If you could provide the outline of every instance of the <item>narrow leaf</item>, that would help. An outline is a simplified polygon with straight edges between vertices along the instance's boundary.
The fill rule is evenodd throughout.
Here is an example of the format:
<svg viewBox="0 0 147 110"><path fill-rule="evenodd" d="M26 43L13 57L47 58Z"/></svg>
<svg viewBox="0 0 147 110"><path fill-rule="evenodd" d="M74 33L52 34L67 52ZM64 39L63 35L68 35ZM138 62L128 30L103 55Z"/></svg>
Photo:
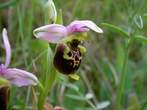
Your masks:
<svg viewBox="0 0 147 110"><path fill-rule="evenodd" d="M0 9L4 8L8 8L9 7L17 4L20 0L9 0L9 1L2 3L0 3Z"/></svg>
<svg viewBox="0 0 147 110"><path fill-rule="evenodd" d="M66 96L72 99L82 101L88 100L83 96L79 96L71 94L66 94Z"/></svg>
<svg viewBox="0 0 147 110"><path fill-rule="evenodd" d="M136 35L134 38L134 40L139 42L146 43L147 45L147 37L140 35Z"/></svg>
<svg viewBox="0 0 147 110"><path fill-rule="evenodd" d="M58 11L57 17L56 24L63 24L62 11L60 8Z"/></svg>
<svg viewBox="0 0 147 110"><path fill-rule="evenodd" d="M138 28L142 29L143 27L143 21L141 16L135 16L134 19L134 21Z"/></svg>
<svg viewBox="0 0 147 110"><path fill-rule="evenodd" d="M123 36L121 37L128 38L129 38L129 36L127 32L126 32L122 29L117 26L110 24L106 23L102 23L102 27L103 26L107 28L111 31L119 34Z"/></svg>
<svg viewBox="0 0 147 110"><path fill-rule="evenodd" d="M108 101L103 101L105 102L101 102L97 104L97 108L99 109L103 109L109 106L110 104L110 102Z"/></svg>
<svg viewBox="0 0 147 110"><path fill-rule="evenodd" d="M71 89L75 91L79 91L79 87L75 85L70 83L71 84L67 84L66 86Z"/></svg>

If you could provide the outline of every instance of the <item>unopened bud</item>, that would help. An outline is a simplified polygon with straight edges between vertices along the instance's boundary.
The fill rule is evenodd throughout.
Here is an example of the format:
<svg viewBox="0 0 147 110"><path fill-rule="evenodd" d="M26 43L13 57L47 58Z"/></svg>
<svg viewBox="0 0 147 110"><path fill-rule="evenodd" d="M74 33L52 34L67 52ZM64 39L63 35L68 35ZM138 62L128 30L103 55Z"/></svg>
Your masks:
<svg viewBox="0 0 147 110"><path fill-rule="evenodd" d="M49 18L46 19L49 19L51 23L55 23L57 18L57 13L55 5L53 1L54 0L48 0L47 4L46 5L46 9L48 13L47 14Z"/></svg>

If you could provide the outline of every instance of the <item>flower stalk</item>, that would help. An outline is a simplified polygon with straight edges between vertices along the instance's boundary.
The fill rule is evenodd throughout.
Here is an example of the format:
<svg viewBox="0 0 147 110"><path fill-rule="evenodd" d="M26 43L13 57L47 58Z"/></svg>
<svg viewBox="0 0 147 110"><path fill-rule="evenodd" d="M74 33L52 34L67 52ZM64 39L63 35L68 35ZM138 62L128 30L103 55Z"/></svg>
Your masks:
<svg viewBox="0 0 147 110"><path fill-rule="evenodd" d="M45 80L45 84L43 86L40 84L41 89L40 94L38 98L38 102L37 107L38 105L38 110L42 110L44 107L44 106L46 99L47 96L50 92L54 84L56 77L56 73L54 68L53 67L51 58L52 59L53 59L53 55L50 47L48 47L47 58L47 63L46 63L48 67L47 68L44 79Z"/></svg>
<svg viewBox="0 0 147 110"><path fill-rule="evenodd" d="M116 99L116 105L115 110L121 110L121 104L123 95L125 91L125 86L127 71L128 62L129 50L130 45L131 41L130 43L131 39L132 38L128 39L127 40L125 50L125 52L123 64L121 73L120 78L120 82L119 82L117 94Z"/></svg>

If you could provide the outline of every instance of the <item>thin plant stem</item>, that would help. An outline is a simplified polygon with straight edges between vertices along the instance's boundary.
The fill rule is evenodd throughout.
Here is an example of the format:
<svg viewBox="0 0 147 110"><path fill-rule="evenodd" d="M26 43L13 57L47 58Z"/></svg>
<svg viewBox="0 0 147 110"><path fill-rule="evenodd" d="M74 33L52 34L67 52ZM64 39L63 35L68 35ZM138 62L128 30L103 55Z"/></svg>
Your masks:
<svg viewBox="0 0 147 110"><path fill-rule="evenodd" d="M81 75L83 79L83 80L85 83L89 91L93 96L93 98L92 99L96 106L98 103L98 101L95 95L95 93L94 93L90 84L90 82L83 72L82 71Z"/></svg>
<svg viewBox="0 0 147 110"><path fill-rule="evenodd" d="M43 110L44 103L45 99L45 95L44 88L40 82L39 81L38 85L40 93L38 97L37 108L37 110Z"/></svg>
<svg viewBox="0 0 147 110"><path fill-rule="evenodd" d="M40 94L38 100L38 109L36 110L43 110L43 109L45 98L44 92L43 92L41 93Z"/></svg>
<svg viewBox="0 0 147 110"><path fill-rule="evenodd" d="M96 106L88 99L86 99L86 101L93 109L94 110L98 110ZM78 91L76 91L79 96L84 96Z"/></svg>
<svg viewBox="0 0 147 110"><path fill-rule="evenodd" d="M129 48L130 42L127 42L127 46L125 48L125 54L123 64L122 70L120 78L120 82L119 82L117 94L116 101L116 106L115 110L121 110L121 105L122 97L124 93L125 89L125 85L127 72L126 73L128 62Z"/></svg>
<svg viewBox="0 0 147 110"><path fill-rule="evenodd" d="M27 107L29 102L31 90L31 87L28 87L27 92L25 104L25 110Z"/></svg>
<svg viewBox="0 0 147 110"><path fill-rule="evenodd" d="M40 91L40 94L38 100L38 110L43 110L44 102L45 104L46 97L50 92L52 87L53 87L56 77L56 73L53 67L52 63L53 62L48 60L53 59L52 56L53 58L52 54L52 50L51 52L50 47L48 47L47 58L47 67L48 65L46 75L44 79L45 80L45 84L43 89L40 89L44 91ZM40 86L41 88L43 87L41 86Z"/></svg>

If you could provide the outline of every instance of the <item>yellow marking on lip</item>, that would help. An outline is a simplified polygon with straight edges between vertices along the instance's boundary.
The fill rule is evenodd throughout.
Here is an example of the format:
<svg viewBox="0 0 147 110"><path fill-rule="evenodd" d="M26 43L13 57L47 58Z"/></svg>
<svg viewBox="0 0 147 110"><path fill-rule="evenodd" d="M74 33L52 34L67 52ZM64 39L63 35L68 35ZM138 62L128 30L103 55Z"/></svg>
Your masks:
<svg viewBox="0 0 147 110"><path fill-rule="evenodd" d="M74 59L73 63L74 61L73 67L74 69L74 67L79 65L80 63L80 61L75 61Z"/></svg>
<svg viewBox="0 0 147 110"><path fill-rule="evenodd" d="M86 53L86 48L84 46L78 45L78 49L79 48L82 55Z"/></svg>
<svg viewBox="0 0 147 110"><path fill-rule="evenodd" d="M79 80L80 78L80 76L76 74L69 74L68 76L73 79L75 80Z"/></svg>

